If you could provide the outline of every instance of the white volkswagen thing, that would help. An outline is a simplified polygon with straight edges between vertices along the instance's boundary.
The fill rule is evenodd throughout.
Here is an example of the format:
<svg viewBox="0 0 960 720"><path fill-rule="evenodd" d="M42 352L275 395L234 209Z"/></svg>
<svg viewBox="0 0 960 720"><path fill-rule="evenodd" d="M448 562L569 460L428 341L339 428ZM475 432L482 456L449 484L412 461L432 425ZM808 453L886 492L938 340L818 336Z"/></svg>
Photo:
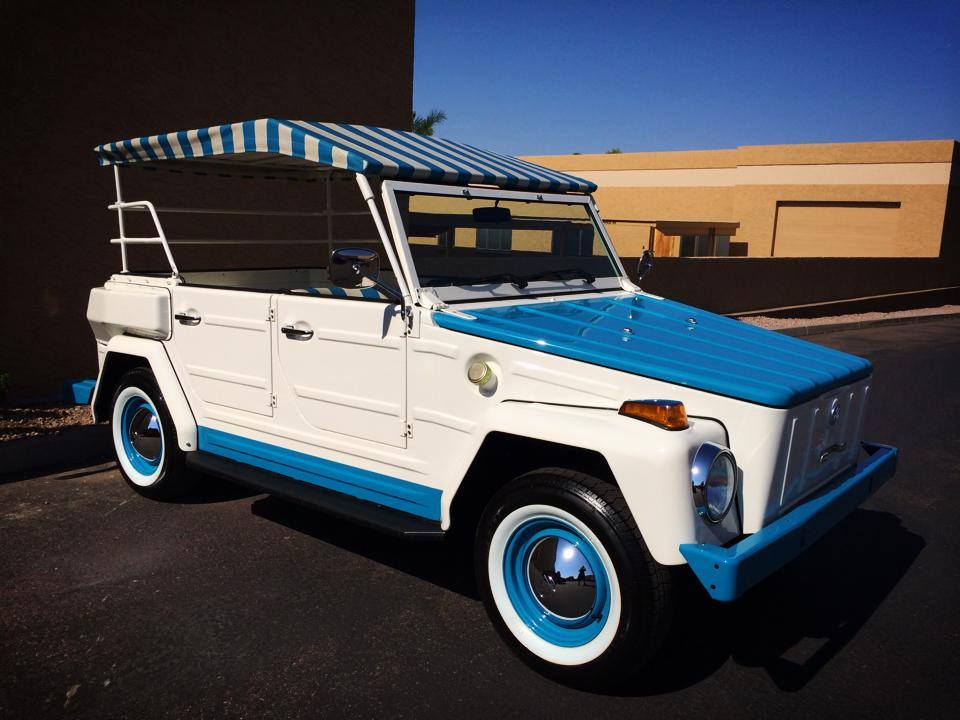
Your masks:
<svg viewBox="0 0 960 720"><path fill-rule="evenodd" d="M472 540L478 588L500 636L531 666L565 682L603 682L640 668L656 652L672 619L677 573L687 566L715 601L732 601L807 548L894 474L898 450L861 439L873 368L866 360L751 326L644 292L627 276L592 200L593 183L520 160L441 139L359 125L263 119L111 142L94 149L99 162L115 173L122 271L91 291L87 315L96 339L100 370L92 403L96 420L110 420L119 467L132 489L162 500L186 493L206 474L222 476L397 536L437 540L454 533ZM299 213L322 228L312 263L236 269L231 262L247 245L242 237L218 240L223 266L195 271L177 267L182 245L215 242L165 234L168 215L243 214L273 217L298 213L281 210L161 207L146 199L124 200L120 178L135 169L168 168L215 183L222 176L315 181L317 205ZM165 268L137 271L128 257L142 244L161 249ZM333 198L360 188L353 209L337 210ZM345 237L336 224L350 217L368 229ZM128 232L138 214L153 229L135 237ZM639 267L640 282L652 263L646 254Z"/></svg>

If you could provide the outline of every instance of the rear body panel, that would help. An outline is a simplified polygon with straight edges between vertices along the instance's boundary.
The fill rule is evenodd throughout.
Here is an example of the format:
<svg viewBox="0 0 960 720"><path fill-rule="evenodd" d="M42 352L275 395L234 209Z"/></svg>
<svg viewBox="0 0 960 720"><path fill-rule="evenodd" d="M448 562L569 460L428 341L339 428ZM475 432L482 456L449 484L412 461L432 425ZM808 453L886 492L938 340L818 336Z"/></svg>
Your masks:
<svg viewBox="0 0 960 720"><path fill-rule="evenodd" d="M169 289L164 287L134 286L109 281L104 287L91 289L87 310L87 318L98 342L106 342L115 335L127 334L166 341L171 335L171 301Z"/></svg>

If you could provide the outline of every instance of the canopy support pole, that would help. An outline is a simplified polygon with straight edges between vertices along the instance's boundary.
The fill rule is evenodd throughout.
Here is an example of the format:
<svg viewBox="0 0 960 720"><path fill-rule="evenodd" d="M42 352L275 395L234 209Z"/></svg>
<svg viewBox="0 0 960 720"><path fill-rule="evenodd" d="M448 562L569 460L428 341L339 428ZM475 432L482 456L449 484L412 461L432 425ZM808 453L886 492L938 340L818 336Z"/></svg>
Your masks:
<svg viewBox="0 0 960 720"><path fill-rule="evenodd" d="M333 199L332 190L332 173L328 172L326 179L326 208L325 208L327 215L326 221L327 237L329 243L333 241L333 213L332 203Z"/></svg>
<svg viewBox="0 0 960 720"><path fill-rule="evenodd" d="M392 267L404 301L404 315L411 310L413 303L413 299L407 284L401 265L400 265L376 204L374 194L367 178L361 173L356 173L356 180L372 216L386 253Z"/></svg>
<svg viewBox="0 0 960 720"><path fill-rule="evenodd" d="M123 203L119 170L119 165L113 166L115 180L117 208L121 251L122 271L125 274L128 270L127 252L125 240L125 232L123 212L120 206Z"/></svg>

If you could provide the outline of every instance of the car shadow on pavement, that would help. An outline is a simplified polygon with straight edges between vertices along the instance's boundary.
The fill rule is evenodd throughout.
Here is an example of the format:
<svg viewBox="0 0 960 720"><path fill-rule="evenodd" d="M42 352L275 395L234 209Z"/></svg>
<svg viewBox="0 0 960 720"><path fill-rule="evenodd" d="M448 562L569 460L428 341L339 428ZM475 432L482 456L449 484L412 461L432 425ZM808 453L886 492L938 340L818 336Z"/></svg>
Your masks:
<svg viewBox="0 0 960 720"><path fill-rule="evenodd" d="M46 477L54 477L65 480L80 478L101 473L117 466L115 461L105 461L99 464L90 464L84 461L80 464L73 462L66 462L49 466L45 465L38 468L8 473L0 473L0 485L9 484Z"/></svg>
<svg viewBox="0 0 960 720"><path fill-rule="evenodd" d="M244 485L214 476L203 474L196 488L190 491L188 495L163 501L175 504L209 504L227 502L261 495L262 492Z"/></svg>
<svg viewBox="0 0 960 720"><path fill-rule="evenodd" d="M405 540L373 530L273 496L267 496L252 503L252 512L256 515L322 541L445 588L474 600L480 600L473 574L471 553L464 543L452 538L441 540Z"/></svg>
<svg viewBox="0 0 960 720"><path fill-rule="evenodd" d="M620 689L615 695L656 695L683 689L704 680L730 659L739 666L763 669L777 688L791 693L801 690L852 640L909 569L926 544L922 537L904 528L899 518L889 513L858 509L803 555L731 604L712 602L687 569L681 583L690 586L678 608L677 619L663 651L642 676L643 681Z"/></svg>
<svg viewBox="0 0 960 720"><path fill-rule="evenodd" d="M805 687L858 632L903 577L926 544L922 537L904 528L899 518L889 513L858 509L805 553L732 604L712 602L687 568L678 569L679 600L676 619L662 651L635 681L605 693L620 696L650 696L680 691L708 678L730 660L743 667L762 668L777 688L792 693ZM251 511L261 517L453 591L478 601L470 552L461 541L402 541L270 496L254 501Z"/></svg>

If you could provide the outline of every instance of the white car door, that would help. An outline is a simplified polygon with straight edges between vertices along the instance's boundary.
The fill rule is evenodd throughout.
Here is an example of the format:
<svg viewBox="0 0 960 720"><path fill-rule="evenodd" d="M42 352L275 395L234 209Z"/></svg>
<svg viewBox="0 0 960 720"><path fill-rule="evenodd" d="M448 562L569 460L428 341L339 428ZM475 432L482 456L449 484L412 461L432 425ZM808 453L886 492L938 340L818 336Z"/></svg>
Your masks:
<svg viewBox="0 0 960 720"><path fill-rule="evenodd" d="M295 403L299 413L279 412L277 422L298 424L290 430L315 434L319 431L406 448L405 325L396 304L351 298L281 295L277 297L276 337L278 362L277 385L280 400Z"/></svg>
<svg viewBox="0 0 960 720"><path fill-rule="evenodd" d="M200 401L199 414L205 415L204 406L216 406L272 417L272 365L270 308L272 296L268 293L225 289L179 286L171 289L174 317L172 338L168 344L173 360L180 368L178 373L188 392Z"/></svg>

